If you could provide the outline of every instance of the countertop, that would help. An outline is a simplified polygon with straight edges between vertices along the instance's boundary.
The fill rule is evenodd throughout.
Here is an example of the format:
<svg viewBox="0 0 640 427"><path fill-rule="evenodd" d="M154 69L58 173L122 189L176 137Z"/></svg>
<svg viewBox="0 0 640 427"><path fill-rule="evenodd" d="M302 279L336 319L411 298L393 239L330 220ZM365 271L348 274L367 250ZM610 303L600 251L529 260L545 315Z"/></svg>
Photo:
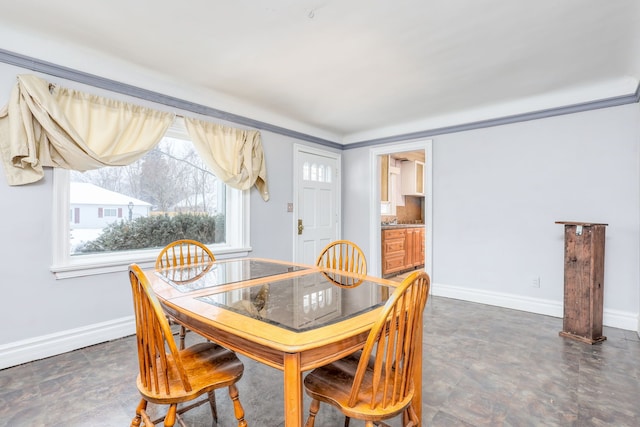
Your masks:
<svg viewBox="0 0 640 427"><path fill-rule="evenodd" d="M391 224L387 225L381 225L381 229L383 230L387 229L408 228L424 228L426 224Z"/></svg>

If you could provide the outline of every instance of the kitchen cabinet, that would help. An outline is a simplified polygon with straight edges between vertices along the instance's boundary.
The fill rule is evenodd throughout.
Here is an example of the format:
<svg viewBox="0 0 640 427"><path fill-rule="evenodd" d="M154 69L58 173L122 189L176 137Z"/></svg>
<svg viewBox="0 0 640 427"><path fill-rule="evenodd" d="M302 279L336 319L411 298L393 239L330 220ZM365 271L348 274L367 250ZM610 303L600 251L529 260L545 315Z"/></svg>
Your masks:
<svg viewBox="0 0 640 427"><path fill-rule="evenodd" d="M405 241L406 235L405 228L382 229L382 275L398 272L404 270L406 252L405 245Z"/></svg>
<svg viewBox="0 0 640 427"><path fill-rule="evenodd" d="M424 228L407 228L405 239L406 243L405 264L405 268L412 268L424 264Z"/></svg>
<svg viewBox="0 0 640 427"><path fill-rule="evenodd" d="M424 250L425 238L425 234L424 227L395 227L387 229L383 229L381 234L382 246L382 275L387 276L424 265L425 254Z"/></svg>
<svg viewBox="0 0 640 427"><path fill-rule="evenodd" d="M380 158L380 176L381 180L380 191L380 198L381 202L390 202L389 191L389 165L390 155L381 155Z"/></svg>
<svg viewBox="0 0 640 427"><path fill-rule="evenodd" d="M402 195L417 196L425 196L424 187L424 163L419 161L403 161L401 164L401 189Z"/></svg>
<svg viewBox="0 0 640 427"><path fill-rule="evenodd" d="M390 155L382 155L380 158L380 190L381 212L382 215L396 215L396 205L403 205L400 201L401 197L400 184L400 167L396 165L396 160L392 159Z"/></svg>

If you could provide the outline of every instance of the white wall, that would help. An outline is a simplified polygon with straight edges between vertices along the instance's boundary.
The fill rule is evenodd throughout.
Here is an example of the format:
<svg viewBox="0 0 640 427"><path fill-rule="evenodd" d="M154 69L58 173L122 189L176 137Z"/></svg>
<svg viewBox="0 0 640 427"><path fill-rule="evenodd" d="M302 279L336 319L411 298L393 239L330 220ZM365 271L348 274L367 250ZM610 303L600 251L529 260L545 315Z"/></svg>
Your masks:
<svg viewBox="0 0 640 427"><path fill-rule="evenodd" d="M640 304L639 285L640 171L639 167L640 115L637 104L624 106L433 137L434 196L433 241L433 290L435 294L561 316L563 295L563 227L554 221L588 221L608 223L606 234L604 324L636 330ZM369 206L367 188L371 175L368 166L370 148L344 150L344 237L362 243L368 253L369 215L361 206ZM531 287L531 279L540 276L540 288Z"/></svg>
<svg viewBox="0 0 640 427"><path fill-rule="evenodd" d="M268 172L270 199L267 203L264 203L257 192L252 192L251 201L251 242L253 250L251 256L289 260L293 261L293 242L297 232L297 224L293 214L287 211L287 203L296 203L298 198L293 195L293 144L310 146L315 145L294 138L263 132L263 145ZM336 149L314 146L323 150L336 152Z"/></svg>
<svg viewBox="0 0 640 427"><path fill-rule="evenodd" d="M605 276L605 321L617 326L638 325L639 228L640 218L638 147L640 136L640 112L637 104L505 126L434 137L434 293L508 305L517 301L533 311L545 309L556 310L562 305L562 227L553 223L558 219L608 222ZM44 180L28 186L10 187L0 177L0 227L3 307L0 316L0 368L98 342L133 333L130 287L125 271L95 276L57 280L49 270L52 257L52 172L47 169ZM251 192L252 256L292 260L294 221L285 204L295 201L292 192L292 145L303 141L263 131L271 201L264 203L255 190ZM343 237L358 241L368 255L369 213L369 185L370 177L368 147L343 152ZM7 100L17 74L30 71L0 63L0 104ZM127 82L165 94L161 85L150 87L141 74ZM541 277L540 289L528 286L531 273ZM201 94L180 93L184 99L197 101Z"/></svg>

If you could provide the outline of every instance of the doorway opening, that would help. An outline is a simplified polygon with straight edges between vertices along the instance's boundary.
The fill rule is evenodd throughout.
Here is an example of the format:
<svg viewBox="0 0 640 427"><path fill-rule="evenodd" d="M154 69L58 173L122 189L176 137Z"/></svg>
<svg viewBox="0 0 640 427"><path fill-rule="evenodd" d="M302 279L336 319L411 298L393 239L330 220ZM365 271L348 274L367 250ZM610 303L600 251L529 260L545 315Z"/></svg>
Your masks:
<svg viewBox="0 0 640 427"><path fill-rule="evenodd" d="M432 214L433 210L432 197L432 140L420 140L411 142L371 149L372 190L371 197L372 204L370 212L372 212L370 236L371 260L371 272L383 277L400 279L413 270L423 268L432 278Z"/></svg>

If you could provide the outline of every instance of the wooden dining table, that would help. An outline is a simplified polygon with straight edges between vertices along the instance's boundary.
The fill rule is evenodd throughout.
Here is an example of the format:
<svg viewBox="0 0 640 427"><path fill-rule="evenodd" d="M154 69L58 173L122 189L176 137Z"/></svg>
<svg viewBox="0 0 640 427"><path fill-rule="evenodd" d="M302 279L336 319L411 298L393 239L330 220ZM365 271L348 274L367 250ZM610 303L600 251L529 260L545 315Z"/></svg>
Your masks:
<svg viewBox="0 0 640 427"><path fill-rule="evenodd" d="M259 362L284 371L284 405L285 427L303 426L303 372L332 362L361 349L386 300L397 284L388 280L277 260L257 258L240 258L199 265L145 271L153 288L167 314L190 330L210 340ZM417 352L420 358L414 377L416 394L413 402L421 402L421 352ZM414 404L415 412L421 417L421 404Z"/></svg>

